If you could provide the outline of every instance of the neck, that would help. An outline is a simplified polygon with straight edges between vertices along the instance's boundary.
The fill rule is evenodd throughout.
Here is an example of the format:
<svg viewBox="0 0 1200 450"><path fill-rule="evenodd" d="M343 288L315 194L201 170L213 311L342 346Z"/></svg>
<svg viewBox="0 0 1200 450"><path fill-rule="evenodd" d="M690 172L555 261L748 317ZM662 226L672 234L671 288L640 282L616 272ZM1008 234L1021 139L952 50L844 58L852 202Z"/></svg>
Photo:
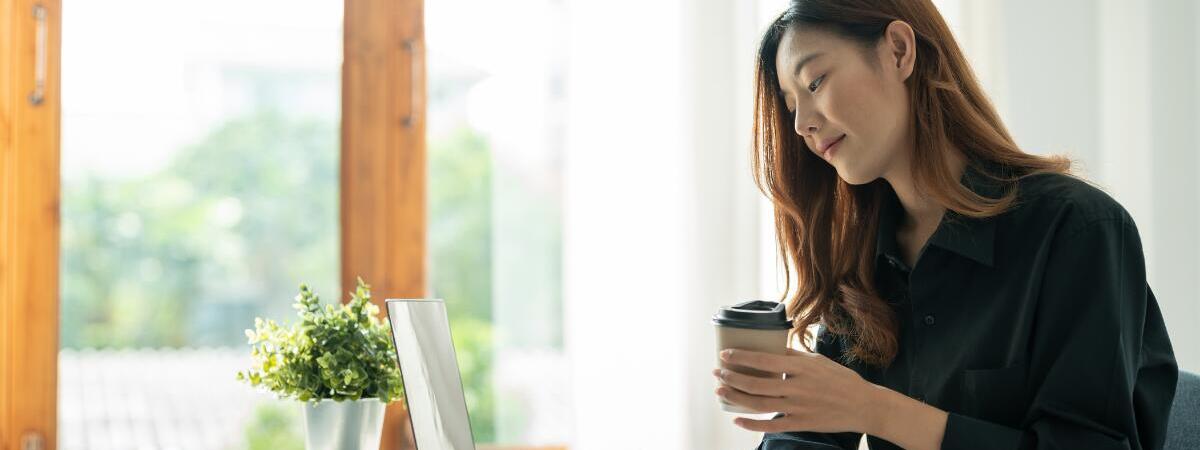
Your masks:
<svg viewBox="0 0 1200 450"><path fill-rule="evenodd" d="M884 177L892 187L905 211L905 216L901 228L913 230L924 230L935 228L940 221L945 212L945 208L932 199L917 190L911 168L911 160L906 154ZM966 165L966 159L960 152L952 151L950 156L952 172L956 180L960 178Z"/></svg>

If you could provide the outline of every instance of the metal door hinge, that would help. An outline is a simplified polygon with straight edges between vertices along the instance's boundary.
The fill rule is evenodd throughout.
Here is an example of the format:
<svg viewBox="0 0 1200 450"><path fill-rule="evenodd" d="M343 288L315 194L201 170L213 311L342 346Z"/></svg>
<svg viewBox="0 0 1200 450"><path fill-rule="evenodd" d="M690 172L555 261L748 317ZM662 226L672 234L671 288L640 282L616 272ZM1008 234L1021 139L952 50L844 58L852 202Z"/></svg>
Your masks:
<svg viewBox="0 0 1200 450"><path fill-rule="evenodd" d="M23 434L21 438L21 445L20 450L45 450L45 441L41 433L33 431L28 431Z"/></svg>
<svg viewBox="0 0 1200 450"><path fill-rule="evenodd" d="M44 100L45 92L48 51L47 45L48 35L48 15L46 7L40 3L33 6L33 17L36 22L35 35L34 87L34 91L30 93L29 98L31 105L36 106L41 105Z"/></svg>

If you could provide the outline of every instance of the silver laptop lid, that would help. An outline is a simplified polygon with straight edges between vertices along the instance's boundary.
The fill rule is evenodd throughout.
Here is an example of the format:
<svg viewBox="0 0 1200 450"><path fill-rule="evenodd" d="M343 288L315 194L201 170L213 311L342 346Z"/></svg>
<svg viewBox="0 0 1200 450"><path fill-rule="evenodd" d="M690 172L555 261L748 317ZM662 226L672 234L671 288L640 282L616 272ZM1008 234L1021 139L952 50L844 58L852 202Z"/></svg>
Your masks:
<svg viewBox="0 0 1200 450"><path fill-rule="evenodd" d="M442 299L387 299L386 304L404 384L405 398L412 423L417 450L475 450L459 369L452 341L446 308Z"/></svg>

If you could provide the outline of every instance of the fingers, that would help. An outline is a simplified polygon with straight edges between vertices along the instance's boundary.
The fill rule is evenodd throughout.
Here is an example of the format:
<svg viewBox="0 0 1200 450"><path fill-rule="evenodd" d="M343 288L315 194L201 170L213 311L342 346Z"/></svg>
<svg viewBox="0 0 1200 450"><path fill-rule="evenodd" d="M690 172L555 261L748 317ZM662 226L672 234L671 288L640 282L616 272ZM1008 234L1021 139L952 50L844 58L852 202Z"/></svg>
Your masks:
<svg viewBox="0 0 1200 450"><path fill-rule="evenodd" d="M798 428L790 416L786 414L777 418L762 420L751 419L742 417L735 420L735 424L747 430L759 432L773 433L791 431Z"/></svg>
<svg viewBox="0 0 1200 450"><path fill-rule="evenodd" d="M745 407L754 411L766 413L767 412L782 412L789 408L786 398L768 397L744 393L726 386L723 386L718 389L718 395L720 395L728 402Z"/></svg>
<svg viewBox="0 0 1200 450"><path fill-rule="evenodd" d="M752 394L770 397L779 397L784 396L785 381L777 378L765 378L752 376L739 373L729 370L718 369L713 372L723 383L744 392Z"/></svg>
<svg viewBox="0 0 1200 450"><path fill-rule="evenodd" d="M824 357L821 354L804 350L799 350L791 348L786 348L786 355L802 356L813 357Z"/></svg>
<svg viewBox="0 0 1200 450"><path fill-rule="evenodd" d="M779 374L790 372L794 370L795 361L799 355L782 355L738 349L728 349L723 351L723 360L731 364L743 366Z"/></svg>

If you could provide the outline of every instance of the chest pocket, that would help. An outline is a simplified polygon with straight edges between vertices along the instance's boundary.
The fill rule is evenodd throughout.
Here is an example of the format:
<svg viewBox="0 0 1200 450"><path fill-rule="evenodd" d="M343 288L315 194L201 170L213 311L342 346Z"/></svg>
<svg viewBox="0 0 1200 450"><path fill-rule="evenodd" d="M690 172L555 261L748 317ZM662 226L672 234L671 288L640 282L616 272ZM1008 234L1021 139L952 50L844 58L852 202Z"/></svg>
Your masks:
<svg viewBox="0 0 1200 450"><path fill-rule="evenodd" d="M1012 426L1018 426L1027 411L1029 402L1029 389L1027 385L1027 364L1023 361L1006 367L993 369L968 369L963 371L961 379L964 404L968 416Z"/></svg>

